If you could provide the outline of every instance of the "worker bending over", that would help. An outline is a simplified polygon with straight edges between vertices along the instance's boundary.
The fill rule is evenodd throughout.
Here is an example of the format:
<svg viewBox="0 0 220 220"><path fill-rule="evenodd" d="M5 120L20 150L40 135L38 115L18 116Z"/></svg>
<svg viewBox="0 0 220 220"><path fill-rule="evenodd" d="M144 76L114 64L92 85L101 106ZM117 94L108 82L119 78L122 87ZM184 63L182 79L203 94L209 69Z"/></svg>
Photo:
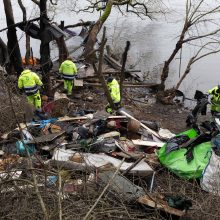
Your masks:
<svg viewBox="0 0 220 220"><path fill-rule="evenodd" d="M212 89L207 92L211 95L212 95L211 100L211 111L212 115L215 113L220 113L220 85L216 86Z"/></svg>
<svg viewBox="0 0 220 220"><path fill-rule="evenodd" d="M38 75L30 70L28 69L27 69L23 71L19 77L18 82L18 88L23 91L24 91L27 96L27 99L29 103L34 105L36 109L37 112L41 112L41 98L39 89L43 84Z"/></svg>
<svg viewBox="0 0 220 220"><path fill-rule="evenodd" d="M68 57L67 60L66 60L60 65L59 72L60 73L62 74L62 78L64 79L64 89L66 93L67 91L67 95L72 95L73 81L77 73L77 69L75 63L72 62L72 58Z"/></svg>
<svg viewBox="0 0 220 220"><path fill-rule="evenodd" d="M114 78L110 76L109 78L108 76L107 82L107 86L109 90L114 106L115 110L116 109L120 108L121 97L120 92L120 87L118 81ZM113 111L113 110L110 105L109 103L106 107L106 111L109 113L112 113Z"/></svg>

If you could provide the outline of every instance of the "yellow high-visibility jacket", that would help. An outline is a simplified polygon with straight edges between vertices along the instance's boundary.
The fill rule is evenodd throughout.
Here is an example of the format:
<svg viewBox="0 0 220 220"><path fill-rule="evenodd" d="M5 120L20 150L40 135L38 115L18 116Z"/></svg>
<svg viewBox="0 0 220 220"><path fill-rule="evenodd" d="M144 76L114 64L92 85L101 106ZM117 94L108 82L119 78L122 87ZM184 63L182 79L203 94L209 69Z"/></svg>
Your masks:
<svg viewBox="0 0 220 220"><path fill-rule="evenodd" d="M220 93L216 91L218 90L218 87L218 86L215 87L207 92L211 95L212 95L211 100L212 105L211 106L211 110L216 112L220 112Z"/></svg>
<svg viewBox="0 0 220 220"><path fill-rule="evenodd" d="M112 82L108 83L107 82L108 89L109 87L110 94L113 101L113 103L117 103L121 101L120 90L119 84L118 83L116 79L113 79Z"/></svg>
<svg viewBox="0 0 220 220"><path fill-rule="evenodd" d="M67 80L73 80L76 74L77 74L77 70L76 66L73 62L69 60L64 60L66 61L62 62L61 66L60 64L59 72L62 73L63 78Z"/></svg>
<svg viewBox="0 0 220 220"><path fill-rule="evenodd" d="M32 95L38 92L39 88L39 86L42 86L43 84L38 75L35 73L29 70L24 70L21 74L18 80L18 88L20 89L24 89L26 95Z"/></svg>

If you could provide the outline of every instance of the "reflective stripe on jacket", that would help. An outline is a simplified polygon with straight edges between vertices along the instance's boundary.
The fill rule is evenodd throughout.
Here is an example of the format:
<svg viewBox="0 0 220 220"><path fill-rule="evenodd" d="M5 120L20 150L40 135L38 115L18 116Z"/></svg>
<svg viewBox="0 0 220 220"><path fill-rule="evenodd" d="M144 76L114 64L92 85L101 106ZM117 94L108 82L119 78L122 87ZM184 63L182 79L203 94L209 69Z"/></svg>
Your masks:
<svg viewBox="0 0 220 220"><path fill-rule="evenodd" d="M38 93L36 92L40 89L39 88L36 84L35 86L29 87L24 87L24 88L26 95L32 95L36 93Z"/></svg>
<svg viewBox="0 0 220 220"><path fill-rule="evenodd" d="M113 103L117 103L121 101L120 90L119 84L118 83L116 79L113 79L112 82L108 83L107 85L109 89L111 97L113 101Z"/></svg>
<svg viewBox="0 0 220 220"><path fill-rule="evenodd" d="M217 92L218 88L218 86L217 86L212 89L208 91L211 96L212 94L211 101L212 105L211 106L211 110L213 111L220 112L220 93Z"/></svg>
<svg viewBox="0 0 220 220"><path fill-rule="evenodd" d="M60 65L59 72L62 73L64 79L68 79L71 80L75 78L73 76L76 74L77 74L77 70L76 66L73 62L69 60L66 60Z"/></svg>
<svg viewBox="0 0 220 220"><path fill-rule="evenodd" d="M41 81L38 75L35 73L29 70L24 70L21 74L18 80L18 88L20 89L24 89L25 93L28 95L32 95L36 93L39 89L39 86L42 86L43 83Z"/></svg>
<svg viewBox="0 0 220 220"><path fill-rule="evenodd" d="M72 75L62 74L63 79L68 80L73 80L75 77L75 75Z"/></svg>

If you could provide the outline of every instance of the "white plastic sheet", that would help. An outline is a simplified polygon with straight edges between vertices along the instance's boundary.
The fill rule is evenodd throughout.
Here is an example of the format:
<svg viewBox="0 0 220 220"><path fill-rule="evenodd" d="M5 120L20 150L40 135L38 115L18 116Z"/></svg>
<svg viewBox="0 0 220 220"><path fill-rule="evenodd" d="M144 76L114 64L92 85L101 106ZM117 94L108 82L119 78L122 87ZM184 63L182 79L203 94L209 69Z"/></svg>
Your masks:
<svg viewBox="0 0 220 220"><path fill-rule="evenodd" d="M80 153L84 159L86 165L92 167L100 168L108 164L112 164L114 167L118 167L121 162L121 160L120 160L104 154L98 154L84 153ZM153 169L143 160L142 159L130 172L130 173L139 174L144 176L145 175L151 174L153 171ZM69 159L72 155L76 153L75 151L60 149L59 149L55 151L52 159L60 161L69 161ZM124 171L134 163L130 163L124 162L119 170Z"/></svg>
<svg viewBox="0 0 220 220"><path fill-rule="evenodd" d="M214 151L212 151L212 156L211 154L210 160L207 166L203 172L203 176L200 183L203 190L220 196L220 157L216 155Z"/></svg>

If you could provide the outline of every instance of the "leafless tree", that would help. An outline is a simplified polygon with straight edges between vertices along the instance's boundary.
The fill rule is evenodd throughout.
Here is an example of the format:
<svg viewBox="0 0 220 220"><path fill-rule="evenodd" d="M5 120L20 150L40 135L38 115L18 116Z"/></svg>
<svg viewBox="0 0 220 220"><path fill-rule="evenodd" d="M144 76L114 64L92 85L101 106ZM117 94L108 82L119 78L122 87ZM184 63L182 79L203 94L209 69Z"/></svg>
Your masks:
<svg viewBox="0 0 220 220"><path fill-rule="evenodd" d="M198 61L205 57L210 56L208 55L219 53L220 51L220 42L218 41L214 41L212 42L208 42L204 44L204 45L200 47L193 57L191 57L184 72L181 77L175 88L175 90L178 90L181 84L186 77L189 73L193 64Z"/></svg>
<svg viewBox="0 0 220 220"><path fill-rule="evenodd" d="M17 37L16 30L14 26L14 19L12 6L10 0L3 0L5 12L7 24L9 28L8 27L8 31L7 35L8 37L8 42L7 46L10 59L10 64L8 70L7 68L8 73L12 71L12 67L14 67L14 68L17 73L19 76L22 71L23 70L21 60L21 55Z"/></svg>
<svg viewBox="0 0 220 220"><path fill-rule="evenodd" d="M167 78L169 74L169 68L171 63L184 44L188 44L193 42L195 43L199 40L204 42L201 47L201 48L195 56L191 58L187 67L185 74L187 75L190 69L191 64L204 57L203 54L200 58L201 51L207 47L207 43L210 45L208 42L218 41L218 35L220 31L219 25L216 19L220 11L220 5L218 0L214 1L200 0L192 1L194 0L186 0L185 14L185 18L182 30L179 36L175 47L168 59L164 62L163 71L162 69L160 89L162 92L165 88L165 83ZM181 83L185 76L182 77L180 83ZM205 56L208 56L210 53L208 52ZM179 86L177 84L177 89Z"/></svg>
<svg viewBox="0 0 220 220"><path fill-rule="evenodd" d="M146 1L138 0L134 1L130 0L107 0L109 1L101 0L97 1L87 0L88 5L87 5L82 8L78 9L78 5L76 1L72 10L78 13L81 12L86 12L93 13L95 10L100 11L101 14L99 19L96 22L91 28L89 35L85 44L84 58L85 57L87 62L91 62L95 59L91 55L94 48L94 46L97 40L97 36L103 25L110 15L113 7L117 8L122 14L129 13L135 14L136 15L141 18L147 18L145 17L152 19L154 14L163 12L160 8L161 8L162 0L150 1L152 0Z"/></svg>

